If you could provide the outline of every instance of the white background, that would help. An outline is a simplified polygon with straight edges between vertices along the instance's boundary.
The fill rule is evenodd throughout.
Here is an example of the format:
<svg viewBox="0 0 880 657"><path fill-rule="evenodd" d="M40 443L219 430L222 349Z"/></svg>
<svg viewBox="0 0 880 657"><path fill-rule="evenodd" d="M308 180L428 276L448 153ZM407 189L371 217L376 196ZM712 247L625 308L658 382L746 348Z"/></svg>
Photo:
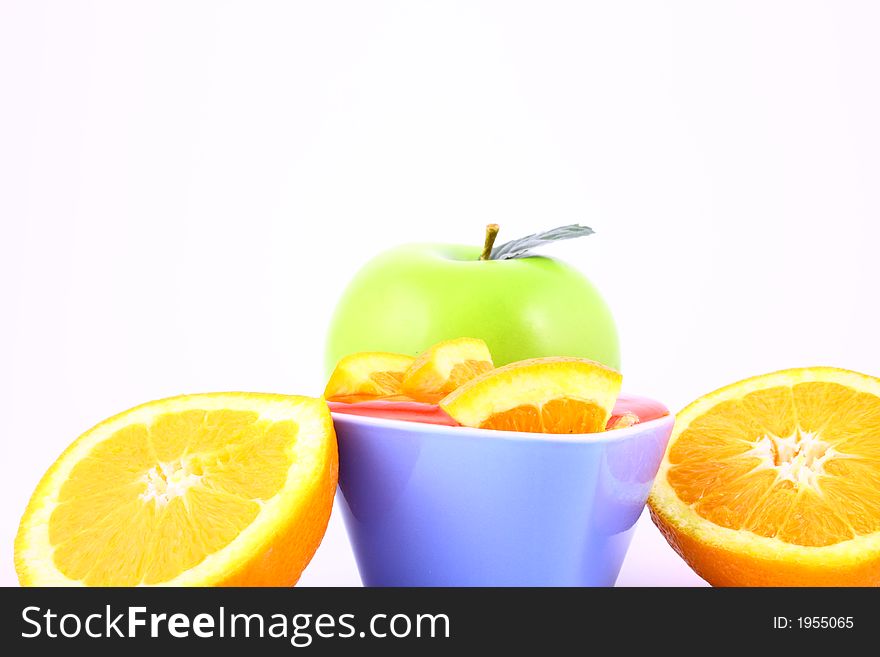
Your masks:
<svg viewBox="0 0 880 657"><path fill-rule="evenodd" d="M71 439L108 415L144 401L178 393L235 389L317 394L322 390L322 339L336 298L353 272L372 255L396 243L416 240L480 243L485 222L500 222L503 239L577 220L595 227L597 234L554 251L577 265L602 289L621 326L626 388L658 397L675 408L729 381L784 367L825 363L880 374L878 294L880 227L880 4L868 2L329 2L2 2L0 6L0 433L1 438L0 583L13 584L12 542L21 512L42 473ZM628 585L700 583L643 517L619 582ZM335 513L327 537L303 579L303 584L356 584L359 580L339 515Z"/></svg>

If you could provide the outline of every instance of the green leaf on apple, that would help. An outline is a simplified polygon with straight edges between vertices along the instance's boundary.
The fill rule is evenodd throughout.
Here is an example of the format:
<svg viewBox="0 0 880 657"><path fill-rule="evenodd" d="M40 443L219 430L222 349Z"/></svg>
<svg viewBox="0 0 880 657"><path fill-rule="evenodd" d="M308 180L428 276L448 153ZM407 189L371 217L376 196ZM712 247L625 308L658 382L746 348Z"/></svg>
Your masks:
<svg viewBox="0 0 880 657"><path fill-rule="evenodd" d="M505 243L500 246L492 248L489 259L500 260L529 257L532 250L548 243L576 238L594 234L594 229L577 224L572 224L533 234Z"/></svg>

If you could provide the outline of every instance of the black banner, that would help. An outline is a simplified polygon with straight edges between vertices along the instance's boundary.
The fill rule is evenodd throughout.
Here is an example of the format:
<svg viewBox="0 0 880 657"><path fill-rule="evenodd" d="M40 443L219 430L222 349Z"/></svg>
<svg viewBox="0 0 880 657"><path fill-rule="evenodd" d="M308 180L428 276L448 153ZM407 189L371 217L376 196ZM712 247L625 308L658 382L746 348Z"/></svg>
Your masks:
<svg viewBox="0 0 880 657"><path fill-rule="evenodd" d="M880 597L875 589L452 589L380 589L342 588L248 589L2 589L3 654L22 655L28 650L83 649L90 655L119 655L121 651L142 646L161 650L163 655L192 654L194 649L216 649L219 641L232 648L248 649L251 643L262 656L304 651L313 654L338 654L366 647L382 650L384 654L445 653L453 649L491 646L493 650L578 650L587 653L600 646L624 649L647 644L685 654L711 654L714 649L816 646L824 644L837 650L876 637Z"/></svg>

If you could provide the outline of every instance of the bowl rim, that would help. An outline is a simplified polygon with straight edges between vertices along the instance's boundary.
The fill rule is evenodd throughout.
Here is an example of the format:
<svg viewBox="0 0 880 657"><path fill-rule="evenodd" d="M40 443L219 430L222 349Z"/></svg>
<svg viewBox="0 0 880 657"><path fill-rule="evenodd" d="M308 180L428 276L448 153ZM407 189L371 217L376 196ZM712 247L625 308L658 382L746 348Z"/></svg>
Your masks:
<svg viewBox="0 0 880 657"><path fill-rule="evenodd" d="M381 427L405 431L420 427L426 433L461 438L468 436L476 438L500 440L514 442L539 442L555 444L612 444L638 435L645 431L667 424L674 424L675 414L670 411L667 415L633 425L629 427L596 433L576 434L556 434L508 431L436 424L330 411L334 424L339 421L376 427Z"/></svg>

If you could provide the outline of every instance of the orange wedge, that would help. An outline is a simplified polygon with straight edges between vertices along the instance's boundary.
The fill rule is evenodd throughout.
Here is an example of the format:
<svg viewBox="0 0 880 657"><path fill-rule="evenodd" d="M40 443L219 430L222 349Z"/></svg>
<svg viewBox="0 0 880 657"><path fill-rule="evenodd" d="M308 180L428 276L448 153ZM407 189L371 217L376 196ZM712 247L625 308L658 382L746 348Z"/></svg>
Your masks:
<svg viewBox="0 0 880 657"><path fill-rule="evenodd" d="M599 363L590 360L570 357L550 357L519 361L487 372L469 381L440 401L440 407L462 425L479 428L524 432L565 434L598 432L604 430L619 392L622 378L619 373Z"/></svg>
<svg viewBox="0 0 880 657"><path fill-rule="evenodd" d="M466 382L493 368L492 357L484 340L463 337L438 343L422 352L409 367L402 378L401 389L403 394L419 401L436 402Z"/></svg>
<svg viewBox="0 0 880 657"><path fill-rule="evenodd" d="M830 368L791 369L745 380L702 397L680 412L649 501L652 517L673 548L710 584L725 586L880 586L880 379L854 372Z"/></svg>
<svg viewBox="0 0 880 657"><path fill-rule="evenodd" d="M342 358L336 366L325 388L324 397L328 399L337 399L343 397L361 398L368 397L385 397L399 395L401 382L406 371L414 361L413 357L401 354L384 352L359 352Z"/></svg>
<svg viewBox="0 0 880 657"><path fill-rule="evenodd" d="M319 399L265 394L219 393L172 398L145 404L109 419L83 434L65 451L43 477L26 508L15 542L15 565L21 584L42 586L77 585L118 586L145 585L293 585L320 543L328 522L337 480L337 454L334 430L326 403Z"/></svg>

